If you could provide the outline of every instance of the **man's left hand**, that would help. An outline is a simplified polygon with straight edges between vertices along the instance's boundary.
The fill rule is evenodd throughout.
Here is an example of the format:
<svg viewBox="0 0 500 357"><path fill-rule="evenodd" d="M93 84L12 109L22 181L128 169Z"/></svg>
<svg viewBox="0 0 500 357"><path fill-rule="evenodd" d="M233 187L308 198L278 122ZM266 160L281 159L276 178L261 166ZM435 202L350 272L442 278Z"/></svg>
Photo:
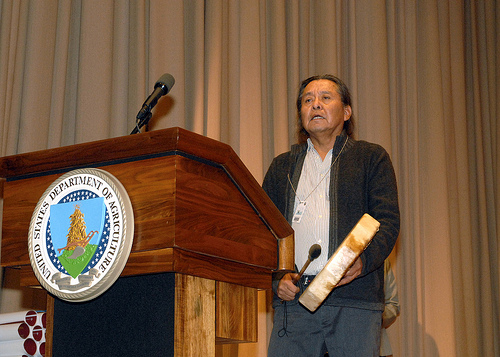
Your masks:
<svg viewBox="0 0 500 357"><path fill-rule="evenodd" d="M336 287L350 283L353 280L361 274L363 265L361 258L362 257L358 257L350 268L336 286Z"/></svg>

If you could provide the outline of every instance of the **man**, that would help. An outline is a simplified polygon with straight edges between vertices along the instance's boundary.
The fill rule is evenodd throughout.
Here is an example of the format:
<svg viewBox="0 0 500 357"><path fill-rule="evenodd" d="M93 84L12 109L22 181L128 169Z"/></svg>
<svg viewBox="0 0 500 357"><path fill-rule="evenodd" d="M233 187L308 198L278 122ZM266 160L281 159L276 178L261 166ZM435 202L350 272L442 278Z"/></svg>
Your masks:
<svg viewBox="0 0 500 357"><path fill-rule="evenodd" d="M334 75L312 76L301 83L297 102L299 143L283 154L274 159L263 182L263 187L278 208L291 224L295 232L295 254L297 267L301 268L307 260L309 248L312 244L320 244L323 253L311 263L296 286L291 280L298 275L292 272L273 282L274 325L269 346L268 356L322 356L327 352L332 356L366 357L379 355L381 325L384 306L384 261L394 247L399 231L399 211L395 174L388 154L381 146L352 139L353 120L350 94L345 84ZM313 314L297 302L306 285L321 271L326 262L364 213L368 213L382 224L368 247L355 262L319 308Z"/></svg>

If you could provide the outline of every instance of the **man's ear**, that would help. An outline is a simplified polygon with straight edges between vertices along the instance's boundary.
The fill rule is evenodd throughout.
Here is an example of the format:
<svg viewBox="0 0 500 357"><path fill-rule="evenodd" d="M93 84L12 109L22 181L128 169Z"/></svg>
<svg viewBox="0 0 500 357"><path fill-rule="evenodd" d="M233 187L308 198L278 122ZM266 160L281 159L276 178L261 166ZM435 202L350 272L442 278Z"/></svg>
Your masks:
<svg viewBox="0 0 500 357"><path fill-rule="evenodd" d="M352 114L352 108L348 105L344 107L344 121L345 121L349 120Z"/></svg>

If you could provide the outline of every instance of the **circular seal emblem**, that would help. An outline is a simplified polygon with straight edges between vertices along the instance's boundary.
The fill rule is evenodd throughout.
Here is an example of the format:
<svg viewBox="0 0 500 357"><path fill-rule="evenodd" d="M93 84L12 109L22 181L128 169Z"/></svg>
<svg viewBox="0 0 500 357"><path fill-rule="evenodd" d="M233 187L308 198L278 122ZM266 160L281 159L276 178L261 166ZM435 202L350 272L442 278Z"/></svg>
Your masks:
<svg viewBox="0 0 500 357"><path fill-rule="evenodd" d="M65 174L51 184L40 199L33 213L30 224L28 244L30 261L34 272L41 285L52 294L66 301L79 302L90 300L105 292L118 278L126 264L132 246L134 221L132 205L125 189L116 177L101 169L78 169Z"/></svg>

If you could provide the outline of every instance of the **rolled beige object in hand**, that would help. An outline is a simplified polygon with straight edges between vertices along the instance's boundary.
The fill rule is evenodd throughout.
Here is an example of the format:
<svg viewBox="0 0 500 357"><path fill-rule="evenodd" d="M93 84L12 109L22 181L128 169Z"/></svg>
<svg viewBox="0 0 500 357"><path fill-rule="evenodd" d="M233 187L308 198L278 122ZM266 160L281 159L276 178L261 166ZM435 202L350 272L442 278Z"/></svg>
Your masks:
<svg viewBox="0 0 500 357"><path fill-rule="evenodd" d="M316 310L342 278L354 262L361 254L368 245L380 227L380 223L368 214L364 214L327 262L325 266L309 285L299 299L299 302L312 312Z"/></svg>

